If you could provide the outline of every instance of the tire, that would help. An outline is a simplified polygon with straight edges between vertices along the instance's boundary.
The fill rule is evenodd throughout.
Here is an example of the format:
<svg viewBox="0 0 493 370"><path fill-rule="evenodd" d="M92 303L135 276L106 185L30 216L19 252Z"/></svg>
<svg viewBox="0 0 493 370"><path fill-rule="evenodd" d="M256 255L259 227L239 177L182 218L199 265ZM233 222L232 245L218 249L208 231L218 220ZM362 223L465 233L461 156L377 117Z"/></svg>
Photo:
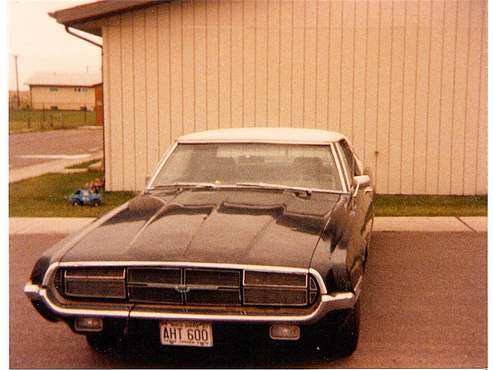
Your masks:
<svg viewBox="0 0 493 370"><path fill-rule="evenodd" d="M114 346L113 340L111 340L111 338L107 336L102 333L91 333L84 336L86 336L86 340L89 345L94 351L99 352L104 352L109 350L113 348Z"/></svg>
<svg viewBox="0 0 493 370"><path fill-rule="evenodd" d="M105 352L113 350L117 350L125 341L123 335L120 334L113 330L103 330L102 332L94 333L89 333L85 334L87 342L92 349L97 352Z"/></svg>
<svg viewBox="0 0 493 370"><path fill-rule="evenodd" d="M74 200L76 201L72 201L72 206L76 207L81 206L82 206L82 203L80 201Z"/></svg>
<svg viewBox="0 0 493 370"><path fill-rule="evenodd" d="M369 251L371 244L371 234L372 232L370 231L367 236L365 242L365 246L363 258L363 268L365 272L369 255Z"/></svg>
<svg viewBox="0 0 493 370"><path fill-rule="evenodd" d="M369 250L371 246L371 241L373 228L374 220L374 212L372 207L372 215L370 229L365 238L365 248L363 258L363 268L366 270L367 261L369 256Z"/></svg>
<svg viewBox="0 0 493 370"><path fill-rule="evenodd" d="M319 325L317 332L318 332L315 346L324 357L346 357L350 355L356 350L359 336L360 312L359 300L353 309L338 311L327 318Z"/></svg>
<svg viewBox="0 0 493 370"><path fill-rule="evenodd" d="M358 301L353 309L344 317L339 318L334 333L333 352L338 357L345 357L351 355L356 350L359 337L360 315L360 306Z"/></svg>

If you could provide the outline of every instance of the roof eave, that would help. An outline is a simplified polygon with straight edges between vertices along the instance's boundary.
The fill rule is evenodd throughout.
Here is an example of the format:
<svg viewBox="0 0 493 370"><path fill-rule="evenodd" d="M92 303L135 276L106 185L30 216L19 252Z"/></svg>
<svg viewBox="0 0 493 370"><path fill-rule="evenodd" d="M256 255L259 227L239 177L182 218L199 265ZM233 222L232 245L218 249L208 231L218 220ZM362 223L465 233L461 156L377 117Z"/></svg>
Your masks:
<svg viewBox="0 0 493 370"><path fill-rule="evenodd" d="M31 83L29 82L25 84L31 87L65 87L69 88L76 87L90 88L102 84L100 81L100 83L82 84L57 84L37 83Z"/></svg>
<svg viewBox="0 0 493 370"><path fill-rule="evenodd" d="M89 22L113 15L154 5L164 2L171 1L169 0L103 0L47 13L59 23L86 32L99 36L101 36L101 26L92 22L92 24L87 24Z"/></svg>

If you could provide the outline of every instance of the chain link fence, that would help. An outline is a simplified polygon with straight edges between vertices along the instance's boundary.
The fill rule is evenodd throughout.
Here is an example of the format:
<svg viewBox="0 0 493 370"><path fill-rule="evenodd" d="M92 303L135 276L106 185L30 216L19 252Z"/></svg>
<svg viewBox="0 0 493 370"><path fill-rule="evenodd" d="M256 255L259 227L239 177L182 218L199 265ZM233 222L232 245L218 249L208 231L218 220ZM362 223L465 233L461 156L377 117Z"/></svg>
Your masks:
<svg viewBox="0 0 493 370"><path fill-rule="evenodd" d="M96 125L96 114L94 111L82 110L74 110L73 106L67 107L73 109L66 109L58 103L57 109L49 109L54 105L50 104L45 104L46 109L40 109L36 110L30 109L9 109L9 132L35 131L44 130L63 129L74 128L82 126Z"/></svg>

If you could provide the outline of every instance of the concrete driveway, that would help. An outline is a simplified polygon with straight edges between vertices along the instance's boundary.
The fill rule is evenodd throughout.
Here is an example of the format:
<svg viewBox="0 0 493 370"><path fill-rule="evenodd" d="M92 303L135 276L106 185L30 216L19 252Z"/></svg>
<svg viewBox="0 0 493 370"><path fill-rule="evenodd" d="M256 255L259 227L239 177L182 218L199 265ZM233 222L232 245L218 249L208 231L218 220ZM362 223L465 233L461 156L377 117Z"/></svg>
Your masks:
<svg viewBox="0 0 493 370"><path fill-rule="evenodd" d="M376 232L374 238L362 296L362 321L359 347L351 357L343 359L323 358L303 348L284 349L242 338L232 338L226 346L216 347L210 350L179 348L164 349L158 352L127 355L110 352L105 354L92 352L82 336L73 334L64 323L48 323L34 310L22 292L23 286L37 257L45 250L63 237L63 235L11 235L10 244L10 367L129 368L165 367L178 368L210 367L214 368L235 367L335 367L368 368L383 367L470 368L487 366L487 257L486 233L461 233Z"/></svg>

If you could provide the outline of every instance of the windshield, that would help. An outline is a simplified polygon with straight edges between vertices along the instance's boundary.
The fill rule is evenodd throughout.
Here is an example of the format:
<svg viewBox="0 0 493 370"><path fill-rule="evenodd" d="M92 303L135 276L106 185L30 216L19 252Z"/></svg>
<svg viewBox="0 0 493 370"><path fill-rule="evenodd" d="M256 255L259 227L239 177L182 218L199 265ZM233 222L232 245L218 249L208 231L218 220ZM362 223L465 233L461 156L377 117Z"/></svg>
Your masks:
<svg viewBox="0 0 493 370"><path fill-rule="evenodd" d="M340 177L331 151L329 146L282 144L218 143L214 144L179 144L162 167L150 187L157 187L177 183L207 183L217 185L254 184L265 185L272 184L289 187L299 187L325 190L342 191Z"/></svg>

